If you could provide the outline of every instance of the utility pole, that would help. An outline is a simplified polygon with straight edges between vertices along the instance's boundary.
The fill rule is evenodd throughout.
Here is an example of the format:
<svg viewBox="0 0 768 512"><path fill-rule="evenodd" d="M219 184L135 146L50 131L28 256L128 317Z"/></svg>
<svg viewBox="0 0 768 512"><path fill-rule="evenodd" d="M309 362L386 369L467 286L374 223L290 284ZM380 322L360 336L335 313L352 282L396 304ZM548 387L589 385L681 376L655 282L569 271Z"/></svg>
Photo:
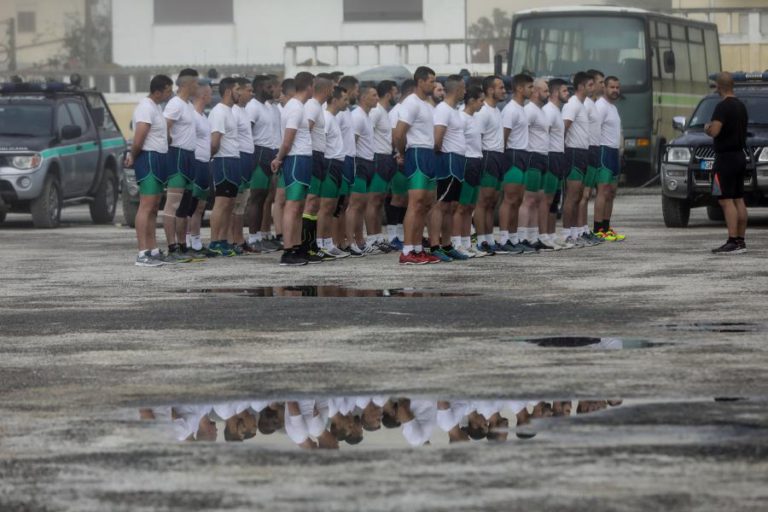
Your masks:
<svg viewBox="0 0 768 512"><path fill-rule="evenodd" d="M15 18L9 18L6 22L8 26L7 32L8 48L8 71L17 71L16 46L16 22Z"/></svg>

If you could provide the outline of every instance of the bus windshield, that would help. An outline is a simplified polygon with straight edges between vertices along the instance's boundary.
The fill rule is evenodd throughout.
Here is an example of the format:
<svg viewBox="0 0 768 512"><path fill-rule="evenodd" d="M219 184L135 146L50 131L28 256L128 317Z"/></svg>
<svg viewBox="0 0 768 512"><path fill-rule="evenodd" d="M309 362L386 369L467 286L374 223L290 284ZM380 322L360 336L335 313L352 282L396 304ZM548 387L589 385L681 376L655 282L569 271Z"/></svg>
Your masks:
<svg viewBox="0 0 768 512"><path fill-rule="evenodd" d="M568 77L578 71L597 69L608 75L618 76L624 90L642 87L648 84L648 72L644 22L641 18L579 15L575 16L544 16L536 18L524 18L516 22L514 29L514 43L511 61L512 73L526 72L538 76L553 76Z"/></svg>

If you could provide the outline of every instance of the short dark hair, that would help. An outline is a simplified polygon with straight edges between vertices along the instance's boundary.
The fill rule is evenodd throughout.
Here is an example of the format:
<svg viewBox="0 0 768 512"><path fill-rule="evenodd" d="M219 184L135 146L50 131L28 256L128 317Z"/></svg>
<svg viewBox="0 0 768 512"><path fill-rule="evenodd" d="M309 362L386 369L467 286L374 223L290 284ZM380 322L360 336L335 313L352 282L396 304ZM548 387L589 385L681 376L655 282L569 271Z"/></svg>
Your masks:
<svg viewBox="0 0 768 512"><path fill-rule="evenodd" d="M281 90L284 95L295 93L296 90L295 81L293 78L288 78L283 80L281 84Z"/></svg>
<svg viewBox="0 0 768 512"><path fill-rule="evenodd" d="M337 80L342 77L344 76L344 72L340 71L334 71L328 74L331 75L331 76L333 80Z"/></svg>
<svg viewBox="0 0 768 512"><path fill-rule="evenodd" d="M605 77L604 73L598 70L594 69L590 69L585 72L592 78L595 79L599 76Z"/></svg>
<svg viewBox="0 0 768 512"><path fill-rule="evenodd" d="M459 75L449 75L445 81L444 86L447 92L451 93L455 91L458 85L464 83L464 78Z"/></svg>
<svg viewBox="0 0 768 512"><path fill-rule="evenodd" d="M180 71L178 76L179 78L187 76L194 77L199 77L199 73L197 70L190 68L185 68Z"/></svg>
<svg viewBox="0 0 768 512"><path fill-rule="evenodd" d="M164 91L168 87L172 87L173 83L172 79L166 75L156 75L151 79L150 84L150 93L160 92Z"/></svg>
<svg viewBox="0 0 768 512"><path fill-rule="evenodd" d="M396 82L389 80L385 80L380 82L377 86L377 92L380 97L382 97L391 92L392 88L397 87Z"/></svg>
<svg viewBox="0 0 768 512"><path fill-rule="evenodd" d="M530 75L523 73L512 76L512 90L516 90L518 87L533 83L533 79Z"/></svg>
<svg viewBox="0 0 768 512"><path fill-rule="evenodd" d="M250 85L251 81L247 78L243 77L236 77L235 80L237 84L237 85L242 86Z"/></svg>
<svg viewBox="0 0 768 512"><path fill-rule="evenodd" d="M427 80L431 76L436 76L435 71L430 68L426 66L420 66L415 70L414 75L414 80L417 82Z"/></svg>
<svg viewBox="0 0 768 512"><path fill-rule="evenodd" d="M484 78L479 76L472 76L467 79L467 86L468 88L475 87L479 87L482 91L482 86Z"/></svg>
<svg viewBox="0 0 768 512"><path fill-rule="evenodd" d="M342 98L343 94L344 94L348 91L342 87L338 86L334 86L330 97L328 101L330 102L334 100L338 100Z"/></svg>
<svg viewBox="0 0 768 512"><path fill-rule="evenodd" d="M593 77L589 75L585 72L577 72L573 78L573 82L574 88L578 89L578 87L582 85L586 85L588 81L593 79Z"/></svg>
<svg viewBox="0 0 768 512"><path fill-rule="evenodd" d="M296 91L304 91L313 86L314 78L314 74L304 71L297 73L294 79L295 83Z"/></svg>
<svg viewBox="0 0 768 512"><path fill-rule="evenodd" d="M333 77L331 73L318 73L316 76L316 78L320 78L333 81Z"/></svg>
<svg viewBox="0 0 768 512"><path fill-rule="evenodd" d="M562 86L567 86L567 82L565 80L558 78L553 78L548 82L549 90L550 94L554 94L555 92L559 91Z"/></svg>
<svg viewBox="0 0 768 512"><path fill-rule="evenodd" d="M482 82L482 88L484 93L487 93L489 89L493 88L496 80L502 80L500 79L502 78L497 75L492 75L485 77Z"/></svg>
<svg viewBox="0 0 768 512"><path fill-rule="evenodd" d="M360 83L360 88L359 93L361 97L365 95L370 89L377 89L376 84L375 82L367 81Z"/></svg>
<svg viewBox="0 0 768 512"><path fill-rule="evenodd" d="M404 97L412 93L416 86L416 81L412 79L407 79L402 82L400 87L401 95Z"/></svg>
<svg viewBox="0 0 768 512"><path fill-rule="evenodd" d="M233 89L237 84L236 78L228 77L223 79L219 83L219 92L220 96L224 96L226 91Z"/></svg>
<svg viewBox="0 0 768 512"><path fill-rule="evenodd" d="M359 80L353 76L349 75L345 75L339 81L338 85L344 88L349 91L355 88L359 84Z"/></svg>
<svg viewBox="0 0 768 512"><path fill-rule="evenodd" d="M259 75L254 78L252 82L253 87L255 92L262 90L264 86L272 82L272 78L268 75Z"/></svg>
<svg viewBox="0 0 768 512"><path fill-rule="evenodd" d="M606 77L605 78L605 85L608 85L609 82L615 82L620 83L620 81L618 77L611 75Z"/></svg>
<svg viewBox="0 0 768 512"><path fill-rule="evenodd" d="M472 100L476 100L483 96L484 92L481 87L473 86L467 89L464 100L466 104L467 103Z"/></svg>

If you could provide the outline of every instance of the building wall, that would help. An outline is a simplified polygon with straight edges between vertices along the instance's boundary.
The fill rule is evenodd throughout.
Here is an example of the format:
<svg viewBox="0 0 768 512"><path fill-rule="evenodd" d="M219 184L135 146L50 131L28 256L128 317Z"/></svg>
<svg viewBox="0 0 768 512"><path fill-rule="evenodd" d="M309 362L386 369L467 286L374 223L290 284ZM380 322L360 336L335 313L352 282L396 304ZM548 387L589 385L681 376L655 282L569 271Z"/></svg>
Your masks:
<svg viewBox="0 0 768 512"><path fill-rule="evenodd" d="M293 0L287 3L270 0L234 0L234 23L217 25L154 25L154 0L113 0L113 53L115 63L126 66L139 66L186 64L267 64L282 63L284 59L284 46L287 41L319 41L465 38L465 0L424 0L424 14L422 22L343 22L343 0Z"/></svg>

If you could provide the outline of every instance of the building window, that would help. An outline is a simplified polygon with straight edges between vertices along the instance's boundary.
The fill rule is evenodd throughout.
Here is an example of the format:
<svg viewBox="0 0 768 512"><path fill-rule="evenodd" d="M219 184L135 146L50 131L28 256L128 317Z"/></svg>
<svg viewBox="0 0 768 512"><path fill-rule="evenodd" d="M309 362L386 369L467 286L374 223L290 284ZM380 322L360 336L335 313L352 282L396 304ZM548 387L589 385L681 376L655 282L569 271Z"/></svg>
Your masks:
<svg viewBox="0 0 768 512"><path fill-rule="evenodd" d="M390 0L386 2L374 2L370 0L344 0L343 5L345 22L408 21L423 21L423 0Z"/></svg>
<svg viewBox="0 0 768 512"><path fill-rule="evenodd" d="M36 12L30 12L26 11L24 12L17 12L17 31L20 33L36 33Z"/></svg>
<svg viewBox="0 0 768 512"><path fill-rule="evenodd" d="M154 24L159 25L177 25L182 24L197 25L220 24L230 24L234 22L234 15L233 0L154 0Z"/></svg>
<svg viewBox="0 0 768 512"><path fill-rule="evenodd" d="M760 12L760 30L761 34L768 36L768 11L764 12Z"/></svg>
<svg viewBox="0 0 768 512"><path fill-rule="evenodd" d="M749 13L734 13L732 20L732 28L731 32L734 34L738 34L745 35L749 34Z"/></svg>

